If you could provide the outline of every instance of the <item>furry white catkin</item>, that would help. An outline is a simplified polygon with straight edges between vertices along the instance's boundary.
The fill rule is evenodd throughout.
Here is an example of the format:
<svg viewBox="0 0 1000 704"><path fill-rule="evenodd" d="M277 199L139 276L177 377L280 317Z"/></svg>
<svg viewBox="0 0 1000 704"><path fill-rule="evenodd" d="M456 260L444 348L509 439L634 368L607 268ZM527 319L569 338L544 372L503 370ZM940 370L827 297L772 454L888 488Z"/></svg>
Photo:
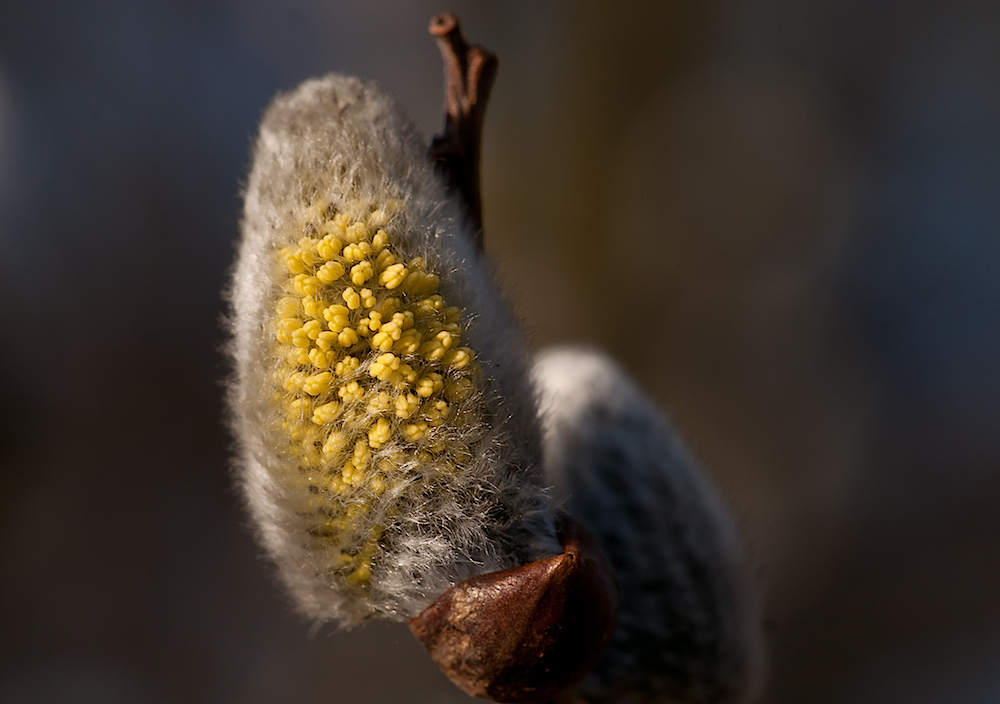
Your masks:
<svg viewBox="0 0 1000 704"><path fill-rule="evenodd" d="M493 284L492 274L434 173L423 143L397 106L385 95L355 79L331 74L275 99L263 118L247 185L241 242L231 293L236 379L231 392L241 482L262 541L301 611L310 616L350 625L373 615L403 620L416 615L456 581L559 553L551 509L541 486L540 447L525 344Z"/></svg>
<svg viewBox="0 0 1000 704"><path fill-rule="evenodd" d="M622 370L607 357L587 349L565 348L546 351L534 364L533 375L540 400L547 482L553 485L565 508L597 536L614 567L620 594L618 624L607 654L580 687L580 694L591 703L626 702L749 702L756 693L761 671L760 620L750 581L744 549L728 513L666 420Z"/></svg>
<svg viewBox="0 0 1000 704"><path fill-rule="evenodd" d="M493 283L492 272L433 169L421 139L390 98L356 79L331 74L276 98L263 118L247 185L241 244L230 292L235 377L230 393L240 481L263 544L300 610L311 617L351 625L371 616L410 620L458 582L560 553L554 508L544 488L551 484L562 508L594 533L610 559L619 586L618 622L608 653L577 691L588 702L748 702L759 670L757 615L740 542L725 509L658 411L615 364L597 353L581 350L552 350L530 365L526 345Z"/></svg>

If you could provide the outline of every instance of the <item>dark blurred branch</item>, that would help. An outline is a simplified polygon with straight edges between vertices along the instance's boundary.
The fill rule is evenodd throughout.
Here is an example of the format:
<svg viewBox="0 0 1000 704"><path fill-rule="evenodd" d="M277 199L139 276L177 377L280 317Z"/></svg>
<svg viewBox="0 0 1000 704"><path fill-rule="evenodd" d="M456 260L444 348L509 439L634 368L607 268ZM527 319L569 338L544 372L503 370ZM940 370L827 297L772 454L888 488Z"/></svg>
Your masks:
<svg viewBox="0 0 1000 704"><path fill-rule="evenodd" d="M445 123L443 132L433 138L429 150L430 155L452 193L457 193L464 207L467 218L474 231L477 247L482 248L482 206L480 188L480 163L481 139L484 116L498 64L496 55L479 45L468 45L461 33L458 19L453 13L448 12L435 16L431 21L429 30L437 39L444 63L446 84Z"/></svg>

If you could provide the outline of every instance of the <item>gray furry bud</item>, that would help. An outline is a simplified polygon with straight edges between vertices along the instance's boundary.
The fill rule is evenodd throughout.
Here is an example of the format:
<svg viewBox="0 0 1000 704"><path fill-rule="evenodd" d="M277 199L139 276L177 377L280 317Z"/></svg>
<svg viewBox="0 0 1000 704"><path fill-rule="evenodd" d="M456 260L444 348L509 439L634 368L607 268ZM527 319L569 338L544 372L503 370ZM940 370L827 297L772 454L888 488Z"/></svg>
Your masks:
<svg viewBox="0 0 1000 704"><path fill-rule="evenodd" d="M760 678L760 619L749 577L747 559L732 521L717 495L691 459L665 418L615 363L595 352L579 349L561 349L544 353L535 364L534 375L543 420L546 475L567 510L597 536L613 565L618 581L620 597L618 624L607 654L581 686L579 692L588 702L675 702L726 703L747 702L753 697Z"/></svg>

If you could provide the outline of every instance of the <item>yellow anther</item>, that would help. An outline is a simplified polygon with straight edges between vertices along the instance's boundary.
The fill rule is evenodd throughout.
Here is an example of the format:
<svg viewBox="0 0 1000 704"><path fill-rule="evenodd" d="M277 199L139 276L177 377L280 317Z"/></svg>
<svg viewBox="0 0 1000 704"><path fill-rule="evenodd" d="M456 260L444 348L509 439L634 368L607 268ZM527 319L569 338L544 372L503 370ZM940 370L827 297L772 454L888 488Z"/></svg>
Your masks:
<svg viewBox="0 0 1000 704"><path fill-rule="evenodd" d="M453 338L452 334L446 331L442 331L436 334L434 338L422 344L419 350L419 354L428 360L440 360L453 344Z"/></svg>
<svg viewBox="0 0 1000 704"><path fill-rule="evenodd" d="M371 366L369 370L369 375L382 381L388 381L392 378L393 372L399 368L401 362L394 354L381 354Z"/></svg>
<svg viewBox="0 0 1000 704"><path fill-rule="evenodd" d="M302 327L302 321L296 318L283 318L278 321L277 325L278 329L289 334Z"/></svg>
<svg viewBox="0 0 1000 704"><path fill-rule="evenodd" d="M307 331L303 328L296 329L290 334L291 343L297 347L307 348L311 345L311 341Z"/></svg>
<svg viewBox="0 0 1000 704"><path fill-rule="evenodd" d="M363 242L347 245L343 250L343 257L349 262L359 262L363 260L371 254L371 245L367 242Z"/></svg>
<svg viewBox="0 0 1000 704"><path fill-rule="evenodd" d="M323 329L322 324L317 320L308 320L302 327L302 329L311 340L315 341Z"/></svg>
<svg viewBox="0 0 1000 704"><path fill-rule="evenodd" d="M384 225L388 222L390 215L384 208L378 208L371 213L368 218L368 223L374 227L380 227Z"/></svg>
<svg viewBox="0 0 1000 704"><path fill-rule="evenodd" d="M381 313L377 311L371 311L367 317L368 318L363 319L362 324L367 319L367 324L370 330L374 332L378 331L381 326Z"/></svg>
<svg viewBox="0 0 1000 704"><path fill-rule="evenodd" d="M402 426L403 433L407 440L411 442L416 442L422 439L426 436L428 429L428 424L420 420L419 422Z"/></svg>
<svg viewBox="0 0 1000 704"><path fill-rule="evenodd" d="M405 311L394 313L391 319L391 322L397 324L400 330L406 330L412 328L415 321L414 314L410 311Z"/></svg>
<svg viewBox="0 0 1000 704"><path fill-rule="evenodd" d="M393 402L389 393L386 390L370 396L366 408L367 412L376 415L390 411L392 407Z"/></svg>
<svg viewBox="0 0 1000 704"><path fill-rule="evenodd" d="M359 567L347 575L345 579L350 586L359 587L369 583L371 578L371 565L368 563L362 563Z"/></svg>
<svg viewBox="0 0 1000 704"><path fill-rule="evenodd" d="M357 332L353 328L347 327L342 330L338 335L338 343L345 348L349 348L358 342L360 338Z"/></svg>
<svg viewBox="0 0 1000 704"><path fill-rule="evenodd" d="M283 351L282 356L282 360L288 365L292 367L307 365L311 363L308 352L305 348L295 347L290 347Z"/></svg>
<svg viewBox="0 0 1000 704"><path fill-rule="evenodd" d="M393 348L394 342L392 334L383 329L392 323L382 326L382 329L373 336L371 340L371 344L373 348L379 351L387 351Z"/></svg>
<svg viewBox="0 0 1000 704"><path fill-rule="evenodd" d="M321 318L324 309L324 305L312 296L304 296L301 300L302 308L306 315L313 318Z"/></svg>
<svg viewBox="0 0 1000 704"><path fill-rule="evenodd" d="M438 400L430 404L425 408L422 414L423 419L432 427L437 427L443 424L449 415L450 411L448 404L442 400Z"/></svg>
<svg viewBox="0 0 1000 704"><path fill-rule="evenodd" d="M410 329L403 332L399 339L395 344L393 348L398 354L412 354L418 351L422 338L421 333L415 329Z"/></svg>
<svg viewBox="0 0 1000 704"><path fill-rule="evenodd" d="M333 361L333 355L320 349L313 348L308 351L308 361L314 366L321 369L328 369L331 365ZM332 333L325 332L320 335L332 335Z"/></svg>
<svg viewBox="0 0 1000 704"><path fill-rule="evenodd" d="M401 338L402 330L400 323L396 320L394 315L394 319L382 325L380 331L391 338L393 342Z"/></svg>
<svg viewBox="0 0 1000 704"><path fill-rule="evenodd" d="M426 295L436 290L439 284L439 277L433 274L428 274L421 271L412 271L402 284L403 290L411 295L416 296Z"/></svg>
<svg viewBox="0 0 1000 704"><path fill-rule="evenodd" d="M391 290L397 288L407 277L409 273L404 264L392 264L385 269L380 275L378 280L380 284Z"/></svg>
<svg viewBox="0 0 1000 704"><path fill-rule="evenodd" d="M348 225L345 229L345 240L350 243L356 243L369 238L368 228L366 224L362 222L355 222Z"/></svg>
<svg viewBox="0 0 1000 704"><path fill-rule="evenodd" d="M355 479L356 469L353 463L352 459L348 459L344 466L343 466L340 478L343 483L349 486L354 484Z"/></svg>
<svg viewBox="0 0 1000 704"><path fill-rule="evenodd" d="M351 243L353 244L347 244L343 249L342 255L347 262L350 263L359 261L365 257L365 254L357 244Z"/></svg>
<svg viewBox="0 0 1000 704"><path fill-rule="evenodd" d="M350 324L349 313L349 309L342 305L332 305L323 310L323 317L327 320L329 329L334 333L338 333Z"/></svg>
<svg viewBox="0 0 1000 704"><path fill-rule="evenodd" d="M374 276L374 269L371 262L367 260L363 260L351 268L351 281L356 285L361 286Z"/></svg>
<svg viewBox="0 0 1000 704"><path fill-rule="evenodd" d="M398 258L388 249L384 249L375 257L375 267L380 273L385 271L390 266L397 264Z"/></svg>
<svg viewBox="0 0 1000 704"><path fill-rule="evenodd" d="M295 393L301 389L307 375L298 371L296 371L286 376L282 386L289 393Z"/></svg>
<svg viewBox="0 0 1000 704"><path fill-rule="evenodd" d="M417 395L423 398L427 398L442 390L444 385L442 375L435 372L430 373L421 377L416 381L415 388Z"/></svg>
<svg viewBox="0 0 1000 704"><path fill-rule="evenodd" d="M328 458L338 455L346 447L346 439L344 435L337 431L331 431L329 435L322 445L322 454Z"/></svg>
<svg viewBox="0 0 1000 704"><path fill-rule="evenodd" d="M287 414L290 419L301 420L308 417L312 410L312 401L308 399L300 399L293 399L286 405Z"/></svg>
<svg viewBox="0 0 1000 704"><path fill-rule="evenodd" d="M312 423L318 425L322 425L329 422L334 419L339 408L339 404L335 401L332 401L316 407L311 418Z"/></svg>
<svg viewBox="0 0 1000 704"><path fill-rule="evenodd" d="M388 297L381 302L376 309L381 315L382 319L391 319L392 315L399 311L402 306L401 299L394 297Z"/></svg>
<svg viewBox="0 0 1000 704"><path fill-rule="evenodd" d="M341 214L337 214L333 219L324 223L318 228L320 233L324 235L324 240L327 236L335 239L342 244L344 239L345 230L344 227L338 219Z"/></svg>
<svg viewBox="0 0 1000 704"><path fill-rule="evenodd" d="M388 234L380 228L373 237L372 240L373 249L379 250L383 249L388 243ZM372 219L369 223L377 227L383 223L376 224ZM385 211L374 211L377 213ZM373 220L375 215L373 214Z"/></svg>
<svg viewBox="0 0 1000 704"><path fill-rule="evenodd" d="M397 372L401 381L411 385L417 379L417 372L408 364L401 364Z"/></svg>
<svg viewBox="0 0 1000 704"><path fill-rule="evenodd" d="M360 294L363 306L367 308L371 308L375 306L377 299L372 290L367 288L362 288Z"/></svg>
<svg viewBox="0 0 1000 704"><path fill-rule="evenodd" d="M326 234L318 243L316 249L318 256L324 260L330 260L337 256L340 252L343 244L333 234Z"/></svg>
<svg viewBox="0 0 1000 704"><path fill-rule="evenodd" d="M459 378L446 383L444 390L444 395L447 400L453 403L461 402L469 397L474 391L474 385L471 380L464 378Z"/></svg>
<svg viewBox="0 0 1000 704"><path fill-rule="evenodd" d="M360 439L356 442L351 462L358 471L366 468L371 457L371 449L368 442L364 439Z"/></svg>
<svg viewBox="0 0 1000 704"><path fill-rule="evenodd" d="M348 356L338 362L335 367L335 372L337 375L342 377L357 370L360 365L360 360L357 358L352 356Z"/></svg>
<svg viewBox="0 0 1000 704"><path fill-rule="evenodd" d="M333 518L326 516L318 516L319 521L314 530L317 534L323 534L330 535L341 531L346 528L346 523L343 517ZM346 553L343 552L331 558L330 566L339 565L341 567L349 563L351 557Z"/></svg>
<svg viewBox="0 0 1000 704"><path fill-rule="evenodd" d="M276 307L276 313L279 318L291 318L299 314L299 304L298 299L290 297L284 297L278 300Z"/></svg>
<svg viewBox="0 0 1000 704"><path fill-rule="evenodd" d="M306 448L308 444L312 442L315 437L315 428L311 426L307 426L303 424L295 424L288 427L289 439L298 444L294 449L296 454L300 457L307 452Z"/></svg>
<svg viewBox="0 0 1000 704"><path fill-rule="evenodd" d="M305 379L302 388L304 392L312 396L317 396L326 392L332 388L333 375L329 372L321 372Z"/></svg>
<svg viewBox="0 0 1000 704"><path fill-rule="evenodd" d="M442 363L448 368L456 371L464 369L471 363L474 358L474 353L470 348L464 347L460 347L448 351L442 358Z"/></svg>
<svg viewBox="0 0 1000 704"><path fill-rule="evenodd" d="M444 300L442 296L438 294L435 294L420 301L415 307L416 311L423 314L431 314L435 312L443 310L444 306Z"/></svg>
<svg viewBox="0 0 1000 704"><path fill-rule="evenodd" d="M343 493L347 487L343 483L338 476L328 474L324 474L321 485L323 489L330 493L337 494ZM320 506L325 507L325 503L320 503ZM317 500L322 501L319 497L317 494ZM339 530L344 530L347 528L342 528Z"/></svg>
<svg viewBox="0 0 1000 704"><path fill-rule="evenodd" d="M384 354L377 357L377 362L392 365L393 369L398 368L399 360L392 354Z"/></svg>
<svg viewBox="0 0 1000 704"><path fill-rule="evenodd" d="M444 309L443 311L446 322L456 324L460 322L461 316L461 309L455 306L451 306Z"/></svg>
<svg viewBox="0 0 1000 704"><path fill-rule="evenodd" d="M348 308L351 310L355 310L361 307L361 299L359 294L355 291L353 287L348 287L342 292L341 296L346 303Z"/></svg>
<svg viewBox="0 0 1000 704"><path fill-rule="evenodd" d="M317 256L316 247L319 241L309 237L303 237L298 242L299 248L296 253L301 260L307 267L311 267L315 263Z"/></svg>
<svg viewBox="0 0 1000 704"><path fill-rule="evenodd" d="M338 337L338 333L330 331L323 331L318 334L315 341L317 346L320 350L327 351L337 342Z"/></svg>
<svg viewBox="0 0 1000 704"><path fill-rule="evenodd" d="M368 442L371 448L377 449L390 440L392 435L391 427L388 421L383 418L379 418L376 422L370 429L368 433Z"/></svg>
<svg viewBox="0 0 1000 704"><path fill-rule="evenodd" d="M398 396L395 403L396 409L396 417L403 419L409 418L419 407L420 399L416 395L409 393Z"/></svg>
<svg viewBox="0 0 1000 704"><path fill-rule="evenodd" d="M278 253L290 273L295 274L301 274L306 271L306 267L293 248L281 248Z"/></svg>
<svg viewBox="0 0 1000 704"><path fill-rule="evenodd" d="M341 387L338 391L338 395L344 402L358 401L363 398L365 391L355 380Z"/></svg>
<svg viewBox="0 0 1000 704"><path fill-rule="evenodd" d="M320 451L315 447L310 439L304 447L298 457L298 461L302 467L309 468L319 467L322 463L322 457Z"/></svg>
<svg viewBox="0 0 1000 704"><path fill-rule="evenodd" d="M319 280L312 276L305 274L298 274L293 279L293 286L295 291L301 296L316 296L319 290Z"/></svg>
<svg viewBox="0 0 1000 704"><path fill-rule="evenodd" d="M336 261L328 261L316 270L316 279L324 283L329 284L340 279L345 274L345 269L343 265Z"/></svg>

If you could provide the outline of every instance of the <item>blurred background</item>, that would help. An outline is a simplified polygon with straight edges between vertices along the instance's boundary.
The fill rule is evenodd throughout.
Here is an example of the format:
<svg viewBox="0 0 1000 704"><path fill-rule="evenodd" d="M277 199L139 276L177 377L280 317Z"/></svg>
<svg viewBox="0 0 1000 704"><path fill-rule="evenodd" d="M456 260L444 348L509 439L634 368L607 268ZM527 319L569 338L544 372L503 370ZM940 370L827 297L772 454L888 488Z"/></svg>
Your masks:
<svg viewBox="0 0 1000 704"><path fill-rule="evenodd" d="M311 626L292 612L256 547L227 466L230 441L223 426L224 288L238 233L240 192L258 119L273 94L331 69L370 78L396 95L427 136L440 129L443 80L438 50L425 29L433 13L458 11L468 37L497 51L501 65L487 121L484 166L486 243L536 345L586 341L615 355L671 415L735 511L750 541L766 598L770 704L1000 703L1000 65L1000 4L970 0L694 0L621 3L334 0L107 1L3 0L0 17L0 702L79 703L464 702L401 625L375 624L347 634Z"/></svg>

